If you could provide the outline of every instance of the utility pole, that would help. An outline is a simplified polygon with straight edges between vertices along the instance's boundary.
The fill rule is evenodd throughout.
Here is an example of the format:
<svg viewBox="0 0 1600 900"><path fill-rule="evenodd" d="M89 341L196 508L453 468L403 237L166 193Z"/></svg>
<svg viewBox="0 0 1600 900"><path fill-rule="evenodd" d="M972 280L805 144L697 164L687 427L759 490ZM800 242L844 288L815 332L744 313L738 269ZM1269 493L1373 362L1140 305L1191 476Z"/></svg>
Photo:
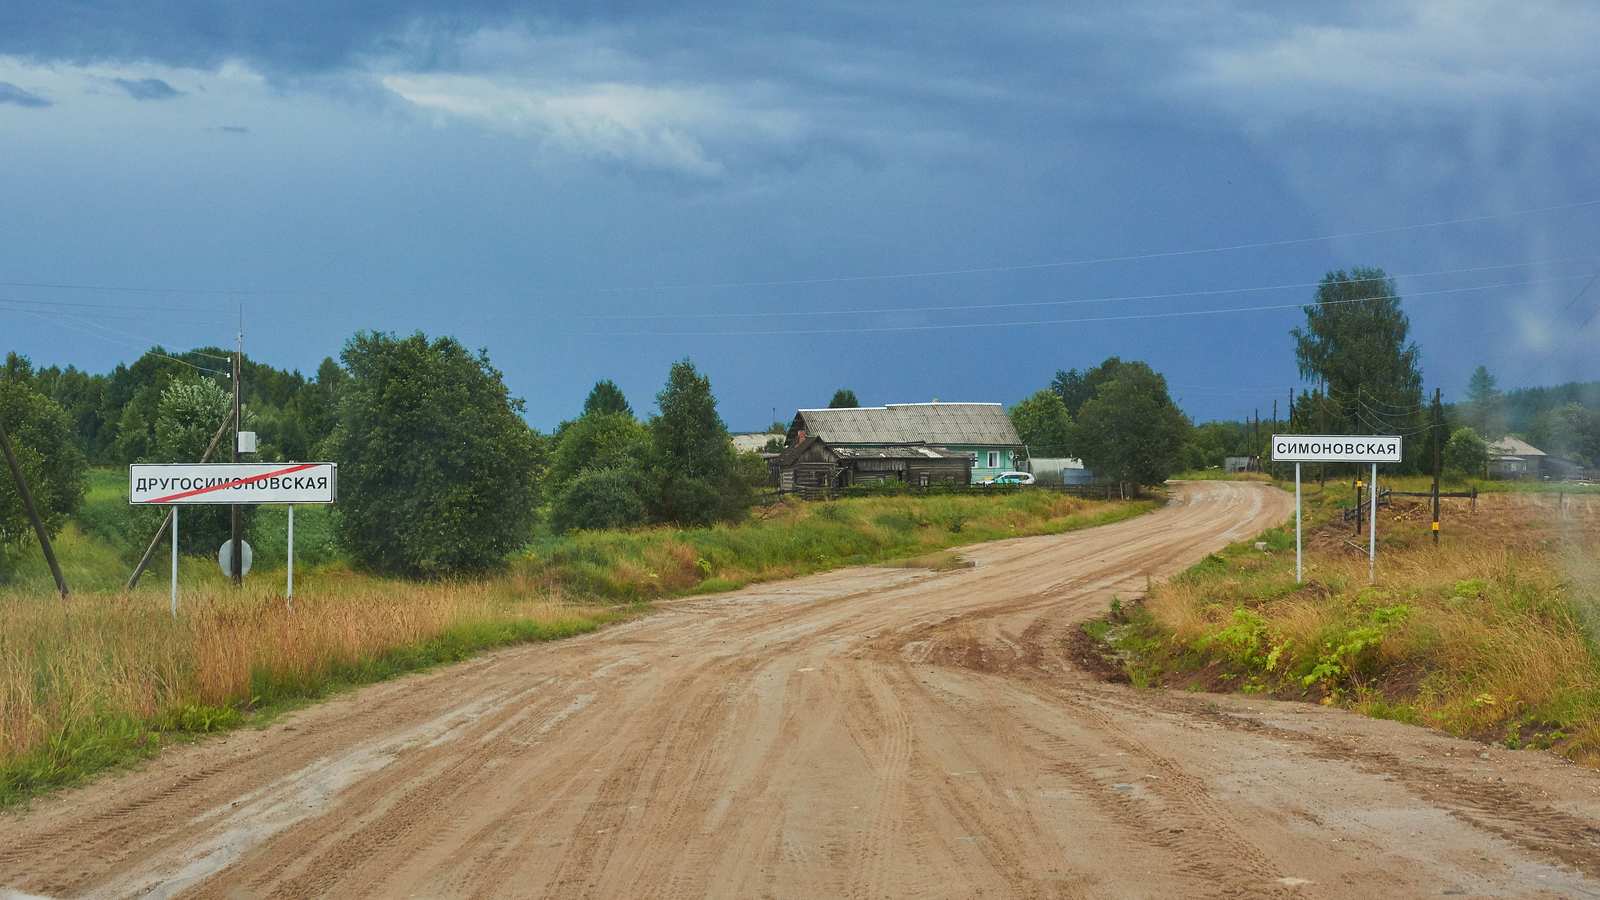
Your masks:
<svg viewBox="0 0 1600 900"><path fill-rule="evenodd" d="M34 529L44 555L61 597L66 600L69 593L68 588L50 542L49 536L39 515L22 469L2 422L0 422L0 448L13 475L24 510Z"/></svg>
<svg viewBox="0 0 1600 900"><path fill-rule="evenodd" d="M239 311L239 328L236 339L236 348L232 368L233 394L233 434L231 462L239 463L239 440L241 401L242 311L242 302ZM241 518L241 512L239 504L231 504L230 509L231 528L230 567L231 579L236 587L242 585Z"/></svg>
<svg viewBox="0 0 1600 900"><path fill-rule="evenodd" d="M1256 470L1261 471L1260 459L1259 424L1259 410L1257 407L1253 412L1251 455L1256 462Z"/></svg>
<svg viewBox="0 0 1600 900"><path fill-rule="evenodd" d="M1440 389L1436 388L1433 407L1433 469L1432 492L1432 520L1431 527L1433 543L1437 547L1440 535L1440 481L1442 465L1442 449L1443 431L1441 393Z"/></svg>
<svg viewBox="0 0 1600 900"><path fill-rule="evenodd" d="M125 584L124 591L132 591L137 585L142 575L149 565L160 542L168 534L175 516L175 506L167 510L166 515L149 542L146 550ZM231 414L226 416L198 461L202 463L208 462L228 430L232 418Z"/></svg>

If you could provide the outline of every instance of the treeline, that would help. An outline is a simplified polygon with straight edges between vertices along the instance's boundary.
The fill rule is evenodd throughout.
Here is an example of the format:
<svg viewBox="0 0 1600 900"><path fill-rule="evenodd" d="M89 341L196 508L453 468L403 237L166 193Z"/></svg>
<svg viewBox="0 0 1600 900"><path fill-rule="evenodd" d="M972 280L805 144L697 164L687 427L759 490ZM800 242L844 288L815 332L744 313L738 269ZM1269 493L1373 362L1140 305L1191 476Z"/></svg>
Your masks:
<svg viewBox="0 0 1600 900"><path fill-rule="evenodd" d="M375 572L435 578L487 569L528 543L543 517L557 530L665 523L700 525L742 517L766 471L760 456L735 452L708 380L686 359L673 365L656 400L657 412L641 420L613 382L601 381L591 392L581 415L547 435L529 426L487 354L470 352L455 339L360 332L347 343L338 362L326 359L313 379L249 361L243 364L244 429L257 431L262 461L325 458L340 463L340 497L334 515L339 544L354 565ZM227 354L213 347L178 354L159 348L105 376L54 367L37 368L11 353L0 376L0 417L18 445L23 467L53 534L80 508L88 463L116 465L142 461L195 461L231 412ZM0 560L32 539L10 476L0 479ZM207 552L227 534L226 508L199 508L185 518L184 551ZM161 511L134 507L116 527L148 535Z"/></svg>
<svg viewBox="0 0 1600 900"><path fill-rule="evenodd" d="M163 392L174 383L210 382L231 395L231 355L224 348L206 347L180 352L156 346L131 364L120 364L108 374L89 373L72 366L34 367L25 356L8 352L0 379L23 383L63 407L77 448L95 465L121 465L148 459L156 446L157 409ZM325 359L312 378L242 357L244 428L259 433L261 460L315 458L335 424L339 394L347 374L332 358Z"/></svg>

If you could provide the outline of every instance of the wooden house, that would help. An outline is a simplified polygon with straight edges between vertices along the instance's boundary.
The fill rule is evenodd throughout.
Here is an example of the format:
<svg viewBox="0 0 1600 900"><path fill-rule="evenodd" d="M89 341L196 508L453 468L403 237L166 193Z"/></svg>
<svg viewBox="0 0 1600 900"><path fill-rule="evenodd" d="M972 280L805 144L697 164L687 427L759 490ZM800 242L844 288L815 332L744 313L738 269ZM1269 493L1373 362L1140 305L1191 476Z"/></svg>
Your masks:
<svg viewBox="0 0 1600 900"><path fill-rule="evenodd" d="M965 484L970 482L971 460L970 455L925 446L835 447L816 436L810 436L778 456L774 463L779 489L786 491L836 488L893 481L924 487L934 484Z"/></svg>
<svg viewBox="0 0 1600 900"><path fill-rule="evenodd" d="M946 403L934 402L840 409L802 409L796 413L788 433L789 448L797 448L810 437L820 438L830 450L917 448L964 456L970 461L969 483L987 480L1008 471L1024 470L1028 453L1003 406L997 403Z"/></svg>

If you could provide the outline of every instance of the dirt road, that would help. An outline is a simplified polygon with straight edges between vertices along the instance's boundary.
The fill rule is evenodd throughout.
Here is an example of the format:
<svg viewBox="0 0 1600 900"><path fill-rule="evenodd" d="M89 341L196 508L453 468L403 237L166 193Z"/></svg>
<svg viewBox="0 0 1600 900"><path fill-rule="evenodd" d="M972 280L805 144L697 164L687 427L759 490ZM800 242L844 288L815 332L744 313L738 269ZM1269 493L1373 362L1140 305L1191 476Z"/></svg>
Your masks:
<svg viewBox="0 0 1600 900"><path fill-rule="evenodd" d="M1284 519L1289 499L1259 484L1215 483L1182 486L1172 506L1136 520L1076 534L986 544L964 552L976 568L943 573L887 568L854 569L669 605L650 617L577 640L505 651L462 665L369 688L257 730L170 752L142 770L41 802L27 814L0 818L0 887L49 896L174 896L944 897L1600 895L1600 777L1539 753L1513 753L1313 706L1137 690L1099 683L1076 668L1066 641L1076 623L1215 548Z"/></svg>

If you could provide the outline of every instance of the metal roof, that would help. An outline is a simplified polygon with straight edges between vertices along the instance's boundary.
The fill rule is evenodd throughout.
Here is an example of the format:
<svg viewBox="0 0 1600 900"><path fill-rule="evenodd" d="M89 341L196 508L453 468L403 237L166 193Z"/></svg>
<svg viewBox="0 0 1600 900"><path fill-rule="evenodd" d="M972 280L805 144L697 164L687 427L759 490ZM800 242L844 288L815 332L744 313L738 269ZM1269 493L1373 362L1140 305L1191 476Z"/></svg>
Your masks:
<svg viewBox="0 0 1600 900"><path fill-rule="evenodd" d="M1490 443L1488 449L1492 453L1521 457L1538 456L1547 456L1545 452L1518 438L1510 436L1506 436L1500 440Z"/></svg>
<svg viewBox="0 0 1600 900"><path fill-rule="evenodd" d="M836 447L830 448L840 458L851 459L968 459L968 454L920 446L869 447Z"/></svg>
<svg viewBox="0 0 1600 900"><path fill-rule="evenodd" d="M801 409L797 414L808 436L818 436L831 445L847 444L887 445L902 444L1022 446L1022 442L1002 405L997 403L936 403L890 404L886 406L836 409Z"/></svg>

